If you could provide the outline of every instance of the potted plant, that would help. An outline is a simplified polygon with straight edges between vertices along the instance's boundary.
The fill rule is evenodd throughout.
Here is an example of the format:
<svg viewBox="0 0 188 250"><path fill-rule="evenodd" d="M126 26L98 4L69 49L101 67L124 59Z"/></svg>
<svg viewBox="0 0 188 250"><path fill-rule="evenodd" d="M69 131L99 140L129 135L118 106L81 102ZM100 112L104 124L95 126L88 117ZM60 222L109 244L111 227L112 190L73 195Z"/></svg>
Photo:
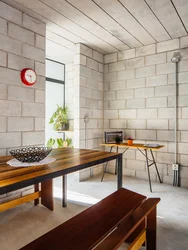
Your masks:
<svg viewBox="0 0 188 250"><path fill-rule="evenodd" d="M55 130L68 130L69 126L68 115L67 116L68 108L66 107L62 107L58 105L57 104L57 109L51 117L49 123L49 124L53 124L54 131Z"/></svg>
<svg viewBox="0 0 188 250"><path fill-rule="evenodd" d="M122 142L122 137L118 135L115 137L115 141L118 145L119 144Z"/></svg>
<svg viewBox="0 0 188 250"><path fill-rule="evenodd" d="M133 145L133 140L135 140L131 137L128 137L127 139L127 143L129 146Z"/></svg>
<svg viewBox="0 0 188 250"><path fill-rule="evenodd" d="M72 139L68 138L65 140L61 139L63 138L58 138L56 139L50 138L47 143L48 148L49 147L53 147L55 144L55 147L61 148L64 147L71 147L72 141Z"/></svg>

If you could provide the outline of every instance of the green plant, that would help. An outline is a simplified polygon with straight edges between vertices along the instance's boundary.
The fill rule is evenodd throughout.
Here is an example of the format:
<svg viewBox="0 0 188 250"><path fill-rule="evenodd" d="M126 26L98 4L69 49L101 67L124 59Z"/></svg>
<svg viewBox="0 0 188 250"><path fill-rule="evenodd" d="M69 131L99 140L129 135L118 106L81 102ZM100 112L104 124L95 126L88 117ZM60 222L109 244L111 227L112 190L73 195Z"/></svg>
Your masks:
<svg viewBox="0 0 188 250"><path fill-rule="evenodd" d="M117 143L121 143L122 141L122 139L118 134L115 138L115 142Z"/></svg>
<svg viewBox="0 0 188 250"><path fill-rule="evenodd" d="M61 139L63 138L58 138L56 139L50 138L47 143L48 148L49 147L53 147L54 146L59 148L66 147L71 147L72 143L72 139L68 138L65 140Z"/></svg>
<svg viewBox="0 0 188 250"><path fill-rule="evenodd" d="M53 114L50 119L49 124L53 124L53 126L54 130L58 130L62 129L62 127L63 125L67 125L68 123L68 117L67 113L68 111L68 107L62 107L58 105L57 104L57 109Z"/></svg>

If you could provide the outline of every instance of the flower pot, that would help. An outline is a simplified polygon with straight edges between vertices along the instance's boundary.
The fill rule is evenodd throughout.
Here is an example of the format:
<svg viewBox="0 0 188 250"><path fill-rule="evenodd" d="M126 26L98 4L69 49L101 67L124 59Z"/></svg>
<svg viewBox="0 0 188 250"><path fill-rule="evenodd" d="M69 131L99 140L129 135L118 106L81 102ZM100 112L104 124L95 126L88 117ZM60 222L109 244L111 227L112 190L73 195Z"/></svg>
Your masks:
<svg viewBox="0 0 188 250"><path fill-rule="evenodd" d="M133 145L133 140L132 139L128 139L127 142L127 143L129 146Z"/></svg>

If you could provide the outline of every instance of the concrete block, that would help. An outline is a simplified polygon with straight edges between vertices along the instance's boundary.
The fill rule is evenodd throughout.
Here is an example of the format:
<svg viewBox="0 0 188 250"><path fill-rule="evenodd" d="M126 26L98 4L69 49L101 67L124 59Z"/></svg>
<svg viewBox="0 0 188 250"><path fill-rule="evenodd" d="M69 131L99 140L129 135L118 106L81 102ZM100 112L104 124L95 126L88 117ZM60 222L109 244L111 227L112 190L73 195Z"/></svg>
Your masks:
<svg viewBox="0 0 188 250"><path fill-rule="evenodd" d="M166 153L161 152L157 152L157 162L165 164L172 164L174 161L174 154L168 153L164 152Z"/></svg>
<svg viewBox="0 0 188 250"><path fill-rule="evenodd" d="M114 91L107 91L109 92L104 92L104 100L115 100L116 98L116 92Z"/></svg>
<svg viewBox="0 0 188 250"><path fill-rule="evenodd" d="M8 99L10 100L19 101L34 102L34 89L32 89L25 87L12 86L8 86Z"/></svg>
<svg viewBox="0 0 188 250"><path fill-rule="evenodd" d="M85 56L81 54L78 54L74 55L74 64L77 65L81 64L82 65L86 66L86 56Z"/></svg>
<svg viewBox="0 0 188 250"><path fill-rule="evenodd" d="M22 111L22 115L26 117L44 117L45 115L45 105L40 103L28 103L24 102L23 105Z"/></svg>
<svg viewBox="0 0 188 250"><path fill-rule="evenodd" d="M170 130L164 131L166 130L162 131L157 131L157 140L159 141L163 141L161 140L166 141L171 142L169 141L174 141L174 131L168 131Z"/></svg>
<svg viewBox="0 0 188 250"><path fill-rule="evenodd" d="M153 97L154 95L154 89L153 87L149 87L147 88L143 88L135 89L135 97L138 98L142 98Z"/></svg>
<svg viewBox="0 0 188 250"><path fill-rule="evenodd" d="M173 177L172 176L164 175L163 178L163 183L172 185L173 181Z"/></svg>
<svg viewBox="0 0 188 250"><path fill-rule="evenodd" d="M182 110L182 118L188 118L188 107L183 107Z"/></svg>
<svg viewBox="0 0 188 250"><path fill-rule="evenodd" d="M136 49L136 57L149 55L151 54L155 54L156 52L156 44L152 44L150 45L144 46L137 48Z"/></svg>
<svg viewBox="0 0 188 250"><path fill-rule="evenodd" d="M129 69L143 67L144 65L144 57L140 57L138 58L130 59L126 60L126 69Z"/></svg>
<svg viewBox="0 0 188 250"><path fill-rule="evenodd" d="M127 89L131 89L145 87L145 78L138 78L136 79L131 79L127 80Z"/></svg>
<svg viewBox="0 0 188 250"><path fill-rule="evenodd" d="M45 59L45 51L35 47L25 44L23 44L23 56L27 58L32 59L36 61L38 61L44 63Z"/></svg>
<svg viewBox="0 0 188 250"><path fill-rule="evenodd" d="M146 86L151 87L153 86L154 88L154 86L167 85L167 75L158 75L160 76L156 76L148 77L146 79Z"/></svg>
<svg viewBox="0 0 188 250"><path fill-rule="evenodd" d="M8 23L8 35L13 38L15 39L31 45L34 45L34 32L28 30L12 23Z"/></svg>
<svg viewBox="0 0 188 250"><path fill-rule="evenodd" d="M93 52L92 54L92 49L85 45L81 43L80 44L76 44L76 54L81 54L86 56L92 58Z"/></svg>
<svg viewBox="0 0 188 250"><path fill-rule="evenodd" d="M148 180L148 176L147 172L142 171L138 171L137 169L136 174L136 178L147 180ZM156 181L156 173L150 173L150 175L151 181L157 182Z"/></svg>
<svg viewBox="0 0 188 250"><path fill-rule="evenodd" d="M175 89L173 85L170 85L166 86L159 86L155 88L155 96L174 96L175 94Z"/></svg>
<svg viewBox="0 0 188 250"><path fill-rule="evenodd" d="M125 109L126 107L126 101L124 100L115 100L113 101L109 101L109 109L111 110L115 109L116 110L121 109Z"/></svg>
<svg viewBox="0 0 188 250"><path fill-rule="evenodd" d="M92 73L92 78L98 81L103 82L103 73L95 71L94 69Z"/></svg>
<svg viewBox="0 0 188 250"><path fill-rule="evenodd" d="M45 91L36 89L35 92L35 102L40 103L45 103Z"/></svg>
<svg viewBox="0 0 188 250"><path fill-rule="evenodd" d="M132 109L137 108L145 108L145 99L138 98L140 99L128 99L127 102L127 108L131 109L134 108Z"/></svg>
<svg viewBox="0 0 188 250"><path fill-rule="evenodd" d="M7 118L5 117L1 117L0 120L1 120L0 125L0 132L6 132L7 128Z"/></svg>
<svg viewBox="0 0 188 250"><path fill-rule="evenodd" d="M136 171L131 169L125 168L123 170L123 175L131 177L136 177Z"/></svg>
<svg viewBox="0 0 188 250"><path fill-rule="evenodd" d="M41 76L37 76L37 81L35 85L33 85L33 89L34 88L45 90L45 81L46 83L45 77Z"/></svg>
<svg viewBox="0 0 188 250"><path fill-rule="evenodd" d="M21 133L19 132L6 133L8 132L4 133L0 133L0 142L1 140L0 148L7 148L20 147L21 145Z"/></svg>
<svg viewBox="0 0 188 250"><path fill-rule="evenodd" d="M181 178L181 187L186 188L188 188L188 178L187 177L185 178Z"/></svg>
<svg viewBox="0 0 188 250"><path fill-rule="evenodd" d="M103 74L104 70L104 65L100 63L99 64L99 72L102 72Z"/></svg>
<svg viewBox="0 0 188 250"><path fill-rule="evenodd" d="M95 90L91 91L93 92L92 97L97 100L103 100L103 92L101 91Z"/></svg>
<svg viewBox="0 0 188 250"><path fill-rule="evenodd" d="M35 63L35 70L37 75L44 76L46 75L45 68L45 64L44 63L36 62Z"/></svg>
<svg viewBox="0 0 188 250"><path fill-rule="evenodd" d="M188 157L187 153L186 155L181 154L183 155L180 155L180 163L182 166L186 166L187 168Z"/></svg>
<svg viewBox="0 0 188 250"><path fill-rule="evenodd" d="M104 55L104 63L106 64L114 62L117 62L117 53L111 53L113 54Z"/></svg>
<svg viewBox="0 0 188 250"><path fill-rule="evenodd" d="M157 109L138 109L137 112L137 118L142 119L150 119L155 118L153 119L157 118Z"/></svg>
<svg viewBox="0 0 188 250"><path fill-rule="evenodd" d="M123 81L111 82L110 85L110 90L117 90L124 89L125 91L126 87L126 83L125 80Z"/></svg>
<svg viewBox="0 0 188 250"><path fill-rule="evenodd" d="M19 25L23 24L22 23L22 12L21 12L14 8L9 5L6 4L1 1L0 4L0 17L4 18L6 20L10 21Z"/></svg>
<svg viewBox="0 0 188 250"><path fill-rule="evenodd" d="M30 68L34 69L34 61L29 59L9 53L8 56L8 67L13 69L20 70L24 69L25 68Z"/></svg>
<svg viewBox="0 0 188 250"><path fill-rule="evenodd" d="M145 162L141 161L134 160L130 159L127 159L127 168L130 169L136 170L145 171Z"/></svg>
<svg viewBox="0 0 188 250"><path fill-rule="evenodd" d="M92 69L89 68L81 65L80 68L80 75L85 77L92 78L93 74L93 73Z"/></svg>
<svg viewBox="0 0 188 250"><path fill-rule="evenodd" d="M45 142L45 135L44 131L39 131L35 132L23 132L22 135L22 144L23 146L36 145L43 145Z"/></svg>
<svg viewBox="0 0 188 250"><path fill-rule="evenodd" d="M132 109L127 109L125 110L119 110L119 118L122 119L136 119L136 110Z"/></svg>
<svg viewBox="0 0 188 250"><path fill-rule="evenodd" d="M4 100L0 100L0 116L21 116L21 102L10 101Z"/></svg>
<svg viewBox="0 0 188 250"><path fill-rule="evenodd" d="M135 49L129 49L131 50L127 50L119 52L118 53L118 61L126 60L131 58L135 58Z"/></svg>
<svg viewBox="0 0 188 250"><path fill-rule="evenodd" d="M7 86L3 84L0 84L0 98L1 100L6 99L7 99Z"/></svg>
<svg viewBox="0 0 188 250"><path fill-rule="evenodd" d="M104 81L107 82L117 81L117 72L109 72L111 73L104 74Z"/></svg>
<svg viewBox="0 0 188 250"><path fill-rule="evenodd" d="M117 119L118 117L118 111L116 110L104 110L104 119ZM121 116L120 118L122 118Z"/></svg>
<svg viewBox="0 0 188 250"><path fill-rule="evenodd" d="M179 64L179 72L187 71L188 67L188 61L186 60L182 61L180 61Z"/></svg>
<svg viewBox="0 0 188 250"><path fill-rule="evenodd" d="M186 96L179 96L178 99L178 106L181 107L188 106L188 95ZM175 101L173 96L169 96L171 97L168 97L168 106L170 107L174 107L174 105Z"/></svg>
<svg viewBox="0 0 188 250"><path fill-rule="evenodd" d="M104 73L108 73L109 72L108 67L110 65L107 64L105 65L104 66Z"/></svg>
<svg viewBox="0 0 188 250"><path fill-rule="evenodd" d="M185 143L178 143L178 153L181 154L187 154L188 150L188 142L183 142Z"/></svg>
<svg viewBox="0 0 188 250"><path fill-rule="evenodd" d="M1 33L0 35L0 50L1 50L13 53L19 55L21 55L22 51L22 44L21 42L11 38L3 35Z"/></svg>
<svg viewBox="0 0 188 250"><path fill-rule="evenodd" d="M146 77L155 75L155 66L153 65L151 66L150 66L139 68L136 69L136 78L142 77Z"/></svg>
<svg viewBox="0 0 188 250"><path fill-rule="evenodd" d="M98 71L99 67L99 63L96 61L90 58L88 58L87 57L86 62L87 67L92 69L96 71Z"/></svg>
<svg viewBox="0 0 188 250"><path fill-rule="evenodd" d="M186 131L181 131L181 142L188 142L188 132Z"/></svg>
<svg viewBox="0 0 188 250"><path fill-rule="evenodd" d="M139 140L156 140L156 130L137 130L136 133L136 139Z"/></svg>
<svg viewBox="0 0 188 250"><path fill-rule="evenodd" d="M158 75L163 74L167 74L176 72L175 71L175 64L171 63L163 63L165 64L160 64L156 66L157 68L156 67L157 73Z"/></svg>
<svg viewBox="0 0 188 250"><path fill-rule="evenodd" d="M93 59L103 64L104 58L103 59L104 56L100 53L94 50L93 51Z"/></svg>
<svg viewBox="0 0 188 250"><path fill-rule="evenodd" d="M29 16L24 13L23 14L23 27L24 27L37 33L43 36L47 35L46 34L46 25L40 21L34 18Z"/></svg>
<svg viewBox="0 0 188 250"><path fill-rule="evenodd" d="M159 108L158 111L158 118L162 118L173 119L174 117L174 109L172 108Z"/></svg>
<svg viewBox="0 0 188 250"><path fill-rule="evenodd" d="M166 119L162 119L158 120L160 119L149 120L148 118L147 123L147 128L150 129L168 129L168 120Z"/></svg>
<svg viewBox="0 0 188 250"><path fill-rule="evenodd" d="M8 132L16 132L21 131L19 132L28 131L33 131L34 127L34 119L32 118L16 117L8 117Z"/></svg>
<svg viewBox="0 0 188 250"><path fill-rule="evenodd" d="M187 48L188 46L188 36L184 36L186 37L181 37L180 40L180 48Z"/></svg>
<svg viewBox="0 0 188 250"><path fill-rule="evenodd" d="M110 120L110 127L109 125L110 129L124 129L126 126L126 120L122 119L117 119L119 120Z"/></svg>
<svg viewBox="0 0 188 250"><path fill-rule="evenodd" d="M111 63L109 65L109 72L111 72L125 70L125 62L123 61L119 62Z"/></svg>
<svg viewBox="0 0 188 250"><path fill-rule="evenodd" d="M128 124L127 128L132 129L146 129L146 120L141 120L135 119L137 120L128 120Z"/></svg>
<svg viewBox="0 0 188 250"><path fill-rule="evenodd" d="M178 74L178 83L180 84L187 83L188 73L188 72L181 72L179 73ZM168 84L174 84L175 82L175 74L168 74Z"/></svg>
<svg viewBox="0 0 188 250"><path fill-rule="evenodd" d="M6 67L7 63L7 53L3 51L0 51L0 66L2 66Z"/></svg>
<svg viewBox="0 0 188 250"><path fill-rule="evenodd" d="M1 18L0 19L0 33L4 35L8 34L7 33L7 29L8 25L7 26L7 21Z"/></svg>
<svg viewBox="0 0 188 250"><path fill-rule="evenodd" d="M167 62L171 62L171 60L175 52L179 52L181 56L181 58L180 62L181 62L188 59L188 48L183 48L185 49L176 50L167 52Z"/></svg>
<svg viewBox="0 0 188 250"><path fill-rule="evenodd" d="M103 117L103 110L99 110L93 109L93 118L98 119L102 119ZM96 130L95 131L96 133Z"/></svg>
<svg viewBox="0 0 188 250"><path fill-rule="evenodd" d="M147 98L146 101L146 107L149 108L154 108L163 107L167 107L167 97L160 97L158 98Z"/></svg>
<svg viewBox="0 0 188 250"><path fill-rule="evenodd" d="M130 70L121 71L117 72L118 78L118 80L122 80L133 79L135 76L135 70L133 69L128 69Z"/></svg>
<svg viewBox="0 0 188 250"><path fill-rule="evenodd" d="M46 46L46 38L43 36L36 34L35 45L37 47L43 50L45 50Z"/></svg>
<svg viewBox="0 0 188 250"><path fill-rule="evenodd" d="M117 91L117 99L128 99L133 98L133 90L129 89L130 90L121 90Z"/></svg>
<svg viewBox="0 0 188 250"><path fill-rule="evenodd" d="M186 130L184 131L188 130L188 119L178 119L178 129L181 130ZM174 121L172 121L173 125L170 124L170 129L173 129L174 127Z"/></svg>
<svg viewBox="0 0 188 250"><path fill-rule="evenodd" d="M146 158L140 151L136 150L136 160L144 161L146 164ZM150 153L148 150L148 157L151 159L152 158ZM153 154L156 159L156 153L154 150ZM151 141L148 142L151 143ZM143 141L142 142L143 144Z"/></svg>
<svg viewBox="0 0 188 250"><path fill-rule="evenodd" d="M45 129L45 118L35 118L35 131L44 131Z"/></svg>
<svg viewBox="0 0 188 250"><path fill-rule="evenodd" d="M179 49L179 39L174 39L172 40L165 41L163 42L157 43L157 53L158 53L171 50Z"/></svg>
<svg viewBox="0 0 188 250"><path fill-rule="evenodd" d="M166 63L166 53L159 53L161 54L157 54L148 56L145 57L145 65L152 65L157 64Z"/></svg>
<svg viewBox="0 0 188 250"><path fill-rule="evenodd" d="M136 154L136 150L134 149L132 150L131 149L127 150L123 155L123 158L126 159L131 159L135 160ZM117 152L123 153L125 149L123 147L122 149Z"/></svg>

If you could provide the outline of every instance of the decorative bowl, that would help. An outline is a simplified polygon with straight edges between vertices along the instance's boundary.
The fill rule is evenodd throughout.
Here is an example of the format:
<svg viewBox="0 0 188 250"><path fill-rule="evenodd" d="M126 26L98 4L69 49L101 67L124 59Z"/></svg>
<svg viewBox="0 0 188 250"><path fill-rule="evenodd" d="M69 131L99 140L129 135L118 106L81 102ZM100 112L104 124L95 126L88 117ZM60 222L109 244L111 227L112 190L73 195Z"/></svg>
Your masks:
<svg viewBox="0 0 188 250"><path fill-rule="evenodd" d="M22 162L38 162L44 159L52 150L52 148L48 147L28 146L30 147L24 147L13 149L9 151L12 156L14 157L18 160Z"/></svg>

